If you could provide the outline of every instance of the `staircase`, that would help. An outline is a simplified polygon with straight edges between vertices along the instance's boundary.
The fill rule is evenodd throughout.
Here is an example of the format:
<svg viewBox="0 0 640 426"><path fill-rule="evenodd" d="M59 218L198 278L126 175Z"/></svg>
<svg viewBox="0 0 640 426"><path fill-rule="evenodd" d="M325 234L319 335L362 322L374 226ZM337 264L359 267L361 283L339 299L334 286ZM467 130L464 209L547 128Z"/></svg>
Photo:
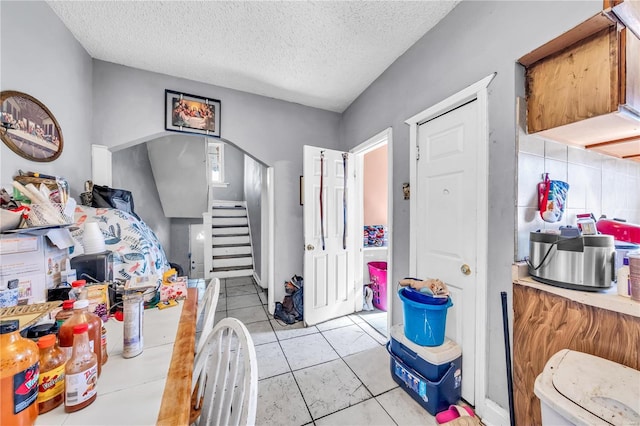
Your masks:
<svg viewBox="0 0 640 426"><path fill-rule="evenodd" d="M205 271L209 271L209 278L222 278L252 276L254 271L253 266L253 255L248 217L245 202L213 201L210 214L205 219L204 223L210 225L211 233L210 245L205 240Z"/></svg>

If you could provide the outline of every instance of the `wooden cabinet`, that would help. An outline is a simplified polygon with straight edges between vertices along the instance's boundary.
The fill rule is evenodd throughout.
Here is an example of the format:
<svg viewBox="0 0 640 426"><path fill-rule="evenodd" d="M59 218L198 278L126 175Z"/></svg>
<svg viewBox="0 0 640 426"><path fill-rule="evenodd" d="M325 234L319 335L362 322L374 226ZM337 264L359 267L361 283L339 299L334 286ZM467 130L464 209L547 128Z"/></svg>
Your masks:
<svg viewBox="0 0 640 426"><path fill-rule="evenodd" d="M526 67L527 99L527 125L529 133L536 133L546 138L569 144L576 145L618 157L640 159L640 41L631 27L627 27L610 11L604 11L518 60Z"/></svg>
<svg viewBox="0 0 640 426"><path fill-rule="evenodd" d="M640 346L640 317L613 311L585 304L536 288L514 283L513 288L514 327L513 334L513 374L515 419L517 425L541 425L540 402L534 393L534 383L536 378L543 370L546 363L554 354L562 349L569 349L595 355L635 369L640 369L640 358L637 351ZM578 300L580 292L574 291Z"/></svg>

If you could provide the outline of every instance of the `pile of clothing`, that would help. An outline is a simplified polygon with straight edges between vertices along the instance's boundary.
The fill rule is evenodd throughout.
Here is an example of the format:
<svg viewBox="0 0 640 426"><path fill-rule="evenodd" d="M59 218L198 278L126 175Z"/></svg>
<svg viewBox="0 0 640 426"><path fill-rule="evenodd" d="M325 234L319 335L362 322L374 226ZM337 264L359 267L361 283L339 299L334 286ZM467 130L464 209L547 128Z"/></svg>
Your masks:
<svg viewBox="0 0 640 426"><path fill-rule="evenodd" d="M278 302L275 303L274 318L281 320L287 324L292 324L303 319L303 278L295 274L289 281L285 281L284 285L286 294L285 295L282 303Z"/></svg>

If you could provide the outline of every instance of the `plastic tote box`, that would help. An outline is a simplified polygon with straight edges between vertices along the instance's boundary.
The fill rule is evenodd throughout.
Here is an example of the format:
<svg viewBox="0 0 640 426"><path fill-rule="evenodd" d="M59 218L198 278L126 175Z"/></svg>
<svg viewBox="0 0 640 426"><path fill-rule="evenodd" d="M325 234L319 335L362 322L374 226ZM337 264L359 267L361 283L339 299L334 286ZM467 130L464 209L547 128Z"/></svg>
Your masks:
<svg viewBox="0 0 640 426"><path fill-rule="evenodd" d="M593 355L567 349L562 349L551 357L547 362L542 373L535 380L534 393L540 399L542 424L553 425L640 425L640 371Z"/></svg>
<svg viewBox="0 0 640 426"><path fill-rule="evenodd" d="M449 405L456 404L461 397L462 359L460 346L448 339L440 347L425 347L417 345L407 339L404 335L402 325L392 327L391 339L387 346L390 356L390 367L392 378L415 400L432 415L447 409Z"/></svg>
<svg viewBox="0 0 640 426"><path fill-rule="evenodd" d="M452 363L461 371L462 365L462 354L461 347L450 339L445 338L444 343L439 346L431 347L421 346L409 340L404 334L403 325L394 325L391 329L390 347L393 353L399 357L406 364L429 380L436 381L440 379L447 371Z"/></svg>

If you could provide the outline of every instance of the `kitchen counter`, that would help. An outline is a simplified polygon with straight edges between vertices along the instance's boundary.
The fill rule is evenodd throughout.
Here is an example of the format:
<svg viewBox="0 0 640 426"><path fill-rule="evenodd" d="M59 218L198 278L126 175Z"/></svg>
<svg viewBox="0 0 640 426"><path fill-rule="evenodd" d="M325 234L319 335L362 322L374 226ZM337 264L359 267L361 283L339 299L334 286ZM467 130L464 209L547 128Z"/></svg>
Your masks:
<svg viewBox="0 0 640 426"><path fill-rule="evenodd" d="M524 272L527 268L515 267L513 279L513 376L515 419L518 425L541 424L539 399L534 395L534 381L543 370L546 363L554 354L563 349L569 349L598 356L640 371L640 357L637 352L640 345L640 303L618 295L616 287L603 292L589 292L565 289L536 282L528 276L517 276L517 271Z"/></svg>
<svg viewBox="0 0 640 426"><path fill-rule="evenodd" d="M565 298L575 302L594 307L633 316L640 318L640 302L633 301L629 297L619 296L615 285L607 290L595 292L566 289L538 282L529 276L525 277L513 279L513 284L525 286L533 288Z"/></svg>

